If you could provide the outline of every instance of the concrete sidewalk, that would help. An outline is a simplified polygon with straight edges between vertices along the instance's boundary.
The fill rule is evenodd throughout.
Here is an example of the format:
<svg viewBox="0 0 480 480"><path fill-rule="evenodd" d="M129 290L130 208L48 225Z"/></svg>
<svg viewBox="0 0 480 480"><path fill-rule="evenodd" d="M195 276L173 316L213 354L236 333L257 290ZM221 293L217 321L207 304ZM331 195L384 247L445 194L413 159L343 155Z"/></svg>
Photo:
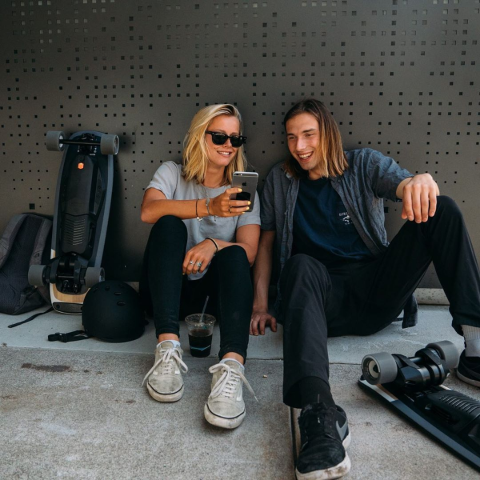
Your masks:
<svg viewBox="0 0 480 480"><path fill-rule="evenodd" d="M51 313L10 330L6 326L28 316L14 317L0 315L0 452L0 479L30 478L39 479L61 478L82 479L293 479L293 457L289 410L281 403L282 377L281 333L251 338L246 374L258 398L259 403L244 389L248 415L242 426L234 431L226 431L210 426L203 418L203 406L209 392L210 376L207 368L217 362L215 358L197 359L189 357L188 346L183 345L189 371L185 378L185 395L177 404L160 404L151 399L141 383L152 363L155 344L152 324L142 339L124 344L108 344L92 339L67 344L47 342L46 338L49 333L72 331L81 327L79 318ZM367 353L386 351L410 355L431 341L452 340L461 349L463 340L450 328L450 317L446 307L421 307L419 326L404 331L398 322L372 337L343 337L330 340L331 380L334 398L347 412L353 439L349 451L352 461L351 479L478 479L478 473L357 386L360 359ZM463 384L452 375L445 384L480 400L480 390ZM213 351L218 350L218 328L215 329Z"/></svg>

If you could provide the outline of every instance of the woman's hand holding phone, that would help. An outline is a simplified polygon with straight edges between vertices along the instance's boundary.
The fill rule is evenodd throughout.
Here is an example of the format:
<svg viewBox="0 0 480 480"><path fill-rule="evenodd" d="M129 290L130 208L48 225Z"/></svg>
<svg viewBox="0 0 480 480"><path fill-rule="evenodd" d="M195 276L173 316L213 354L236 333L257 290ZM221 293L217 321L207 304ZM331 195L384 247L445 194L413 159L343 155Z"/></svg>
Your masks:
<svg viewBox="0 0 480 480"><path fill-rule="evenodd" d="M230 217L239 216L249 209L250 202L243 200L233 200L229 197L233 194L241 193L242 189L234 187L225 190L225 192L211 199L209 206L210 214L220 217Z"/></svg>
<svg viewBox="0 0 480 480"><path fill-rule="evenodd" d="M249 212L253 211L254 203L256 194L256 190L258 182L258 173L255 172L237 171L233 173L232 187L237 187L242 189L242 192L237 194L233 195L233 199L250 201L251 202L248 210Z"/></svg>

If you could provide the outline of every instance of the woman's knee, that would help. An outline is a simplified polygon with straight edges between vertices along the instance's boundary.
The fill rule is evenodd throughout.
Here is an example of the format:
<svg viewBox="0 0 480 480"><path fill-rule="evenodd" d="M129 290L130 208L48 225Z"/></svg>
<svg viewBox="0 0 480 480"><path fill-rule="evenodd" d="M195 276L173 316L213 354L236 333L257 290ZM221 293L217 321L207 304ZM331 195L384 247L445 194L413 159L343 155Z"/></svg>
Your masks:
<svg viewBox="0 0 480 480"><path fill-rule="evenodd" d="M228 265L238 268L250 268L246 252L243 248L237 245L231 245L219 251L215 256L220 263Z"/></svg>
<svg viewBox="0 0 480 480"><path fill-rule="evenodd" d="M150 233L150 237L157 239L163 238L174 239L177 241L184 236L186 239L187 233L186 226L182 220L172 215L167 215L161 217L153 226Z"/></svg>

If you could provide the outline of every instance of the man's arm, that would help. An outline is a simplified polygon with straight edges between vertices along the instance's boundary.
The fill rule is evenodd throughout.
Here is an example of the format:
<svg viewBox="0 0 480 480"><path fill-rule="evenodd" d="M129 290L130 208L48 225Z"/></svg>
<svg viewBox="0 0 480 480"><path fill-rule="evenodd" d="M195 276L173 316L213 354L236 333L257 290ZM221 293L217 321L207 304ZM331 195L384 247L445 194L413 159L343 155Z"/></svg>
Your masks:
<svg viewBox="0 0 480 480"><path fill-rule="evenodd" d="M276 332L277 328L276 319L268 313L268 292L272 268L272 259L273 245L276 233L273 231L262 230L259 243L258 252L254 268L253 280L254 284L254 298L253 309L250 327L250 335L265 335L265 327L270 324L272 331Z"/></svg>
<svg viewBox="0 0 480 480"><path fill-rule="evenodd" d="M398 185L396 192L396 196L403 200L402 218L411 221L415 220L416 223L426 222L429 217L433 217L436 210L437 200L436 198L439 194L439 189L437 184L429 173L417 175L413 177L407 178Z"/></svg>

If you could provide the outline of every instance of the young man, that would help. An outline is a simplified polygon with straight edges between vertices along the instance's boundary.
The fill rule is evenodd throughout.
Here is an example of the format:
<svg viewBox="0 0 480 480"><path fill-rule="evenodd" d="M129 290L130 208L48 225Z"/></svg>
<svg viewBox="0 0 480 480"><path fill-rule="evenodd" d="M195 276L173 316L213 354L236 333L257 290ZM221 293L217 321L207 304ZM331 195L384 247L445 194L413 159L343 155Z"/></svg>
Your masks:
<svg viewBox="0 0 480 480"><path fill-rule="evenodd" d="M302 448L298 461L296 474L299 479L338 478L349 471L350 461L345 451L350 439L346 414L334 401L330 392L327 336L369 335L382 329L395 320L406 305L432 260L450 305L454 329L465 337L466 349L461 355L458 374L462 380L480 387L480 276L475 256L461 212L451 198L439 196L438 186L429 174L413 175L377 151L365 148L344 153L339 128L330 113L321 102L312 99L299 102L287 114L284 121L291 156L285 163L275 165L267 177L262 195L262 232L254 273L254 303L250 334L264 334L267 324L276 332L277 315L284 325L284 403L302 410L299 421L302 438ZM384 226L383 198L403 201L402 219L408 220L389 245ZM272 268L279 277L275 316L268 314L268 290Z"/></svg>

